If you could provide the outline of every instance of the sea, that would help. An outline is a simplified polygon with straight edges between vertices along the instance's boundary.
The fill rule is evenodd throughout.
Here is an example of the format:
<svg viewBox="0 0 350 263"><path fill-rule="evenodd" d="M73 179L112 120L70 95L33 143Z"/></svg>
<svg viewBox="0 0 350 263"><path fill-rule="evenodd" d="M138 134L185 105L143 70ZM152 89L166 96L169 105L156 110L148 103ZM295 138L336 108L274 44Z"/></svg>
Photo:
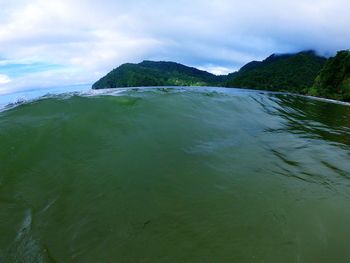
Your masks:
<svg viewBox="0 0 350 263"><path fill-rule="evenodd" d="M205 87L200 88L170 87L130 88L92 91L88 86L71 89L36 90L25 93L0 96L0 262L244 262L338 262L350 262L350 105L284 93Z"/></svg>

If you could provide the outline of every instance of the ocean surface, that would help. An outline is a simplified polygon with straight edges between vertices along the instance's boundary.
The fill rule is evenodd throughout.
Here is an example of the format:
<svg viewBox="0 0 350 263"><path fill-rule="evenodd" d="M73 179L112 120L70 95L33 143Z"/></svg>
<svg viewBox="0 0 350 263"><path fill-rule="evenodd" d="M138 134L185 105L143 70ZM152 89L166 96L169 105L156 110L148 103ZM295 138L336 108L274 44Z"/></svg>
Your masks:
<svg viewBox="0 0 350 263"><path fill-rule="evenodd" d="M0 262L240 262L350 262L350 106L292 95L214 88L149 88L78 92L43 96L39 99L21 100L6 106L0 113Z"/></svg>

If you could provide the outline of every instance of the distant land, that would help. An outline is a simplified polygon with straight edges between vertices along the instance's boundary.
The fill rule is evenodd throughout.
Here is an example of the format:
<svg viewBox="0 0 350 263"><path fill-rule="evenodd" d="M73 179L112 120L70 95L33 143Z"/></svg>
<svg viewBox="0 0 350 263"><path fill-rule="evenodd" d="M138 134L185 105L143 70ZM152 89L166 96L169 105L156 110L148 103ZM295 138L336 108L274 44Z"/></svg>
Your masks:
<svg viewBox="0 0 350 263"><path fill-rule="evenodd" d="M259 89L275 91L285 91L306 94L313 83L318 74L325 64L327 60L325 57L318 56L314 51L305 51L300 53L292 54L272 55L260 62L256 61L251 62L242 67L239 71L228 75L226 86L229 87L246 87L255 89Z"/></svg>
<svg viewBox="0 0 350 263"><path fill-rule="evenodd" d="M350 102L350 51L339 51L335 57L328 59L325 65L321 71L316 78L312 88L309 90L309 94L311 95L330 98L338 100L342 100Z"/></svg>
<svg viewBox="0 0 350 263"><path fill-rule="evenodd" d="M144 61L138 64L127 63L116 68L98 81L91 87L94 89L100 89L124 87L157 86L205 86L228 87L245 88L262 90L279 91L310 95L346 101L350 101L350 51L339 51L336 56L328 59L318 55L313 51L304 51L293 54L274 54L262 61L253 61L242 67L239 71L224 75L218 76L208 72L173 62L164 62Z"/></svg>
<svg viewBox="0 0 350 263"><path fill-rule="evenodd" d="M94 90L95 89L127 87L152 86L222 86L226 79L226 76L217 76L208 72L173 62L162 62L144 61L138 64L126 63L113 70L93 85Z"/></svg>

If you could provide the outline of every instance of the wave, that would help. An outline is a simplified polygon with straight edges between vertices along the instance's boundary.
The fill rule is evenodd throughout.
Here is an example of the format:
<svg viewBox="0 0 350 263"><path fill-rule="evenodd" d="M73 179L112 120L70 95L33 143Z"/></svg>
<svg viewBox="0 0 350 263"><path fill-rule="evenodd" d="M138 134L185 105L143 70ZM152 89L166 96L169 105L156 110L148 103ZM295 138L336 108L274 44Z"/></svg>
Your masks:
<svg viewBox="0 0 350 263"><path fill-rule="evenodd" d="M44 95L32 98L28 98L24 95L19 95L12 98L10 102L3 102L0 106L0 112L6 110L11 109L17 106L51 98L55 99L68 99L73 96L89 97L105 95L108 96L119 96L122 94L129 92L152 92L157 91L186 92L192 92L214 94L215 92L219 92L225 94L244 94L248 93L269 94L275 95L294 96L308 99L318 101L350 106L350 103L323 98L294 94L283 92L273 92L269 91L231 88L205 87L133 87L129 88L107 89L95 90L91 89L82 91L67 92L59 93L48 93Z"/></svg>
<svg viewBox="0 0 350 263"><path fill-rule="evenodd" d="M29 101L21 101L0 113L0 259L68 262L73 261L123 261L128 262L149 261L181 261L194 255L204 260L215 261L211 251L216 251L222 261L234 261L233 255L242 255L239 262L250 262L252 258L243 256L255 254L258 261L279 262L298 255L303 262L325 249L327 262L334 255L348 256L348 250L339 250L338 246L325 246L324 240L338 244L347 244L350 234L348 229L350 188L350 107L287 94L213 88L173 88L163 87L113 90L99 90L48 95Z"/></svg>

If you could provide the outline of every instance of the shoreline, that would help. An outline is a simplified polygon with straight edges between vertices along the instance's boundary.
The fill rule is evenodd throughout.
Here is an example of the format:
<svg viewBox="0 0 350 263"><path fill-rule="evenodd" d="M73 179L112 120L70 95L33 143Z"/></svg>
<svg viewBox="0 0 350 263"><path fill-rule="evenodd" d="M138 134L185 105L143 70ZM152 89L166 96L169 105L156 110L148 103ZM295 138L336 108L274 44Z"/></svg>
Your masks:
<svg viewBox="0 0 350 263"><path fill-rule="evenodd" d="M328 102L342 105L346 106L350 106L350 102L349 102L333 99L308 95L284 91L276 91L264 90L249 88L232 87L212 86L147 86L143 87L141 86L135 87L137 86L133 87L123 87L111 88L95 89L91 88L91 90L96 91L112 91L120 89L124 90L135 89L156 88L181 88L185 89L188 88L201 89L199 88L219 89L236 90L254 92L259 92L275 94L282 94L298 96L310 99L314 99L320 101Z"/></svg>
<svg viewBox="0 0 350 263"><path fill-rule="evenodd" d="M138 87L122 87L107 89L91 89L93 88L86 89L85 85L85 89L77 90L64 90L63 92L61 87L56 90L52 90L51 89L49 93L42 89L32 91L33 93L37 93L33 96L25 96L29 93L27 91L22 93L18 92L7 95L8 100L4 99L0 101L0 112L2 112L16 107L23 104L30 103L34 101L40 100L46 97L55 97L65 95L89 96L108 95L115 95L127 91L135 89L157 89L166 88L196 91L203 89L206 91L220 91L224 92L231 91L246 92L250 92L268 94L276 94L297 96L312 100L314 100L326 102L346 106L350 106L350 102L346 102L333 99L325 98L314 96L288 92L276 91L263 90L246 88L224 87L212 86L160 86Z"/></svg>

